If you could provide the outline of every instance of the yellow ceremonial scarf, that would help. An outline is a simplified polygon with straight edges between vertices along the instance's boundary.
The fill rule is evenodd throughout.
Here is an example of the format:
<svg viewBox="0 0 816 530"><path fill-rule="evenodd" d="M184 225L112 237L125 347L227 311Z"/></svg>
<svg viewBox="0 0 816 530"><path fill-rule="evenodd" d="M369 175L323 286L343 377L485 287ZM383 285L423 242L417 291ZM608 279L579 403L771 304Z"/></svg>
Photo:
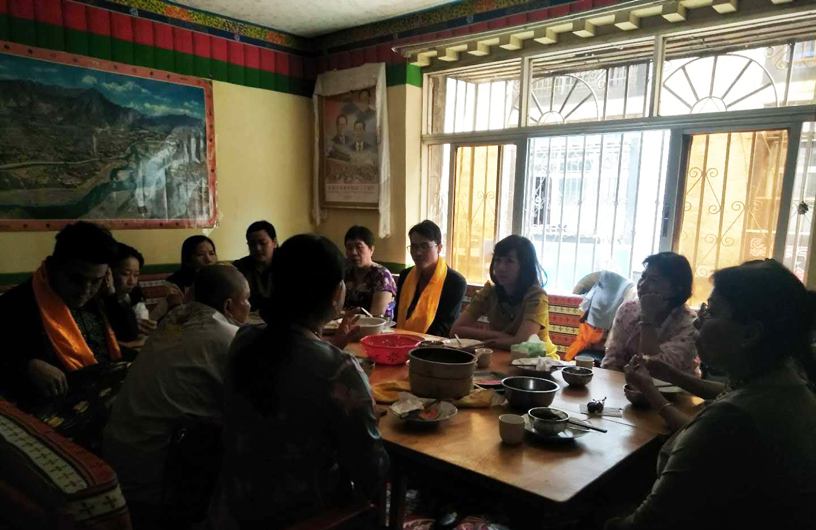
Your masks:
<svg viewBox="0 0 816 530"><path fill-rule="evenodd" d="M32 281L33 291L42 320L44 329L53 347L57 357L68 371L74 371L97 363L96 358L85 340L69 309L62 299L51 287L48 281L45 263L43 263L34 274ZM121 352L112 330L106 321L106 336L109 354L112 360L121 360Z"/></svg>
<svg viewBox="0 0 816 530"><path fill-rule="evenodd" d="M430 280L421 293L411 316L407 318L409 306L414 298L420 277L420 272L416 266L411 270L402 286L402 291L400 295L399 314L397 328L422 333L426 332L433 322L435 318L448 268L443 258L440 257Z"/></svg>

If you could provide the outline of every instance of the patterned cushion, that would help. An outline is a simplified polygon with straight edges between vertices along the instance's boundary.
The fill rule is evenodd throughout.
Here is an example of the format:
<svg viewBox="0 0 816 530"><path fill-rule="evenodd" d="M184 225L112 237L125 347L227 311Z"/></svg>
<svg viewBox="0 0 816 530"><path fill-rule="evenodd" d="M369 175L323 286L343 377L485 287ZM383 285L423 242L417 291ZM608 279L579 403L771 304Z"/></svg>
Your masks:
<svg viewBox="0 0 816 530"><path fill-rule="evenodd" d="M57 433L49 426L22 412L5 400L0 400L0 469L6 470L0 478L0 493L5 510L1 517L18 523L30 519L33 505L52 519L62 521L60 527L95 530L131 529L129 513L114 472L105 462Z"/></svg>

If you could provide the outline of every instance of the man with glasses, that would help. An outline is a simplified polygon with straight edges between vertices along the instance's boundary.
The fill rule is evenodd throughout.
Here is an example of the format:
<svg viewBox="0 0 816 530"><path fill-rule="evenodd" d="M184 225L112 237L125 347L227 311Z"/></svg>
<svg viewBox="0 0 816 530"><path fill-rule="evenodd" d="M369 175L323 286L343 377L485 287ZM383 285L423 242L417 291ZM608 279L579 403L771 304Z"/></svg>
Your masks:
<svg viewBox="0 0 816 530"><path fill-rule="evenodd" d="M402 271L399 277L395 317L398 328L423 333L447 337L450 333L451 327L458 317L467 286L465 278L459 273L448 266L440 255L443 247L441 239L441 229L435 224L427 219L409 229L409 236L411 243L408 247L415 265Z"/></svg>
<svg viewBox="0 0 816 530"><path fill-rule="evenodd" d="M0 297L0 331L6 342L0 361L0 393L25 410L67 393L69 389L66 374L94 365L121 360L121 354L116 338L108 323L98 293L102 290L112 288L113 284L109 266L116 254L116 241L106 229L92 223L78 222L67 226L57 234L53 254L45 260L32 277Z"/></svg>

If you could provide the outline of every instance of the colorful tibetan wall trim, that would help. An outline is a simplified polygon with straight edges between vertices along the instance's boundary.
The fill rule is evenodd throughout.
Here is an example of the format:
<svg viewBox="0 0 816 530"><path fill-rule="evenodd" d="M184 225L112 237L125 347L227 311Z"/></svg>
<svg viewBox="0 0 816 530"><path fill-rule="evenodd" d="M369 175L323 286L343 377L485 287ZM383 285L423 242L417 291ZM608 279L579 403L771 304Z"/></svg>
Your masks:
<svg viewBox="0 0 816 530"><path fill-rule="evenodd" d="M62 51L139 66L305 96L311 96L315 74L315 61L309 57L251 45L182 28L66 0L0 0L0 39L36 47Z"/></svg>

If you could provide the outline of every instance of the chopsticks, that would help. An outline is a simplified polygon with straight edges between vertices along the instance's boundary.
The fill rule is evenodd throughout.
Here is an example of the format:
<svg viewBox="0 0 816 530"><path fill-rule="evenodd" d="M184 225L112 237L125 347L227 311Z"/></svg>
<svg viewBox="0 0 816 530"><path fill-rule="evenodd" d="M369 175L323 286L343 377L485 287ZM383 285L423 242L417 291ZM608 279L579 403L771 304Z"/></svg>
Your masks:
<svg viewBox="0 0 816 530"><path fill-rule="evenodd" d="M571 417L567 420L570 424L583 427L588 429L593 430L604 433L608 431L602 428L591 425L590 423L576 418Z"/></svg>

